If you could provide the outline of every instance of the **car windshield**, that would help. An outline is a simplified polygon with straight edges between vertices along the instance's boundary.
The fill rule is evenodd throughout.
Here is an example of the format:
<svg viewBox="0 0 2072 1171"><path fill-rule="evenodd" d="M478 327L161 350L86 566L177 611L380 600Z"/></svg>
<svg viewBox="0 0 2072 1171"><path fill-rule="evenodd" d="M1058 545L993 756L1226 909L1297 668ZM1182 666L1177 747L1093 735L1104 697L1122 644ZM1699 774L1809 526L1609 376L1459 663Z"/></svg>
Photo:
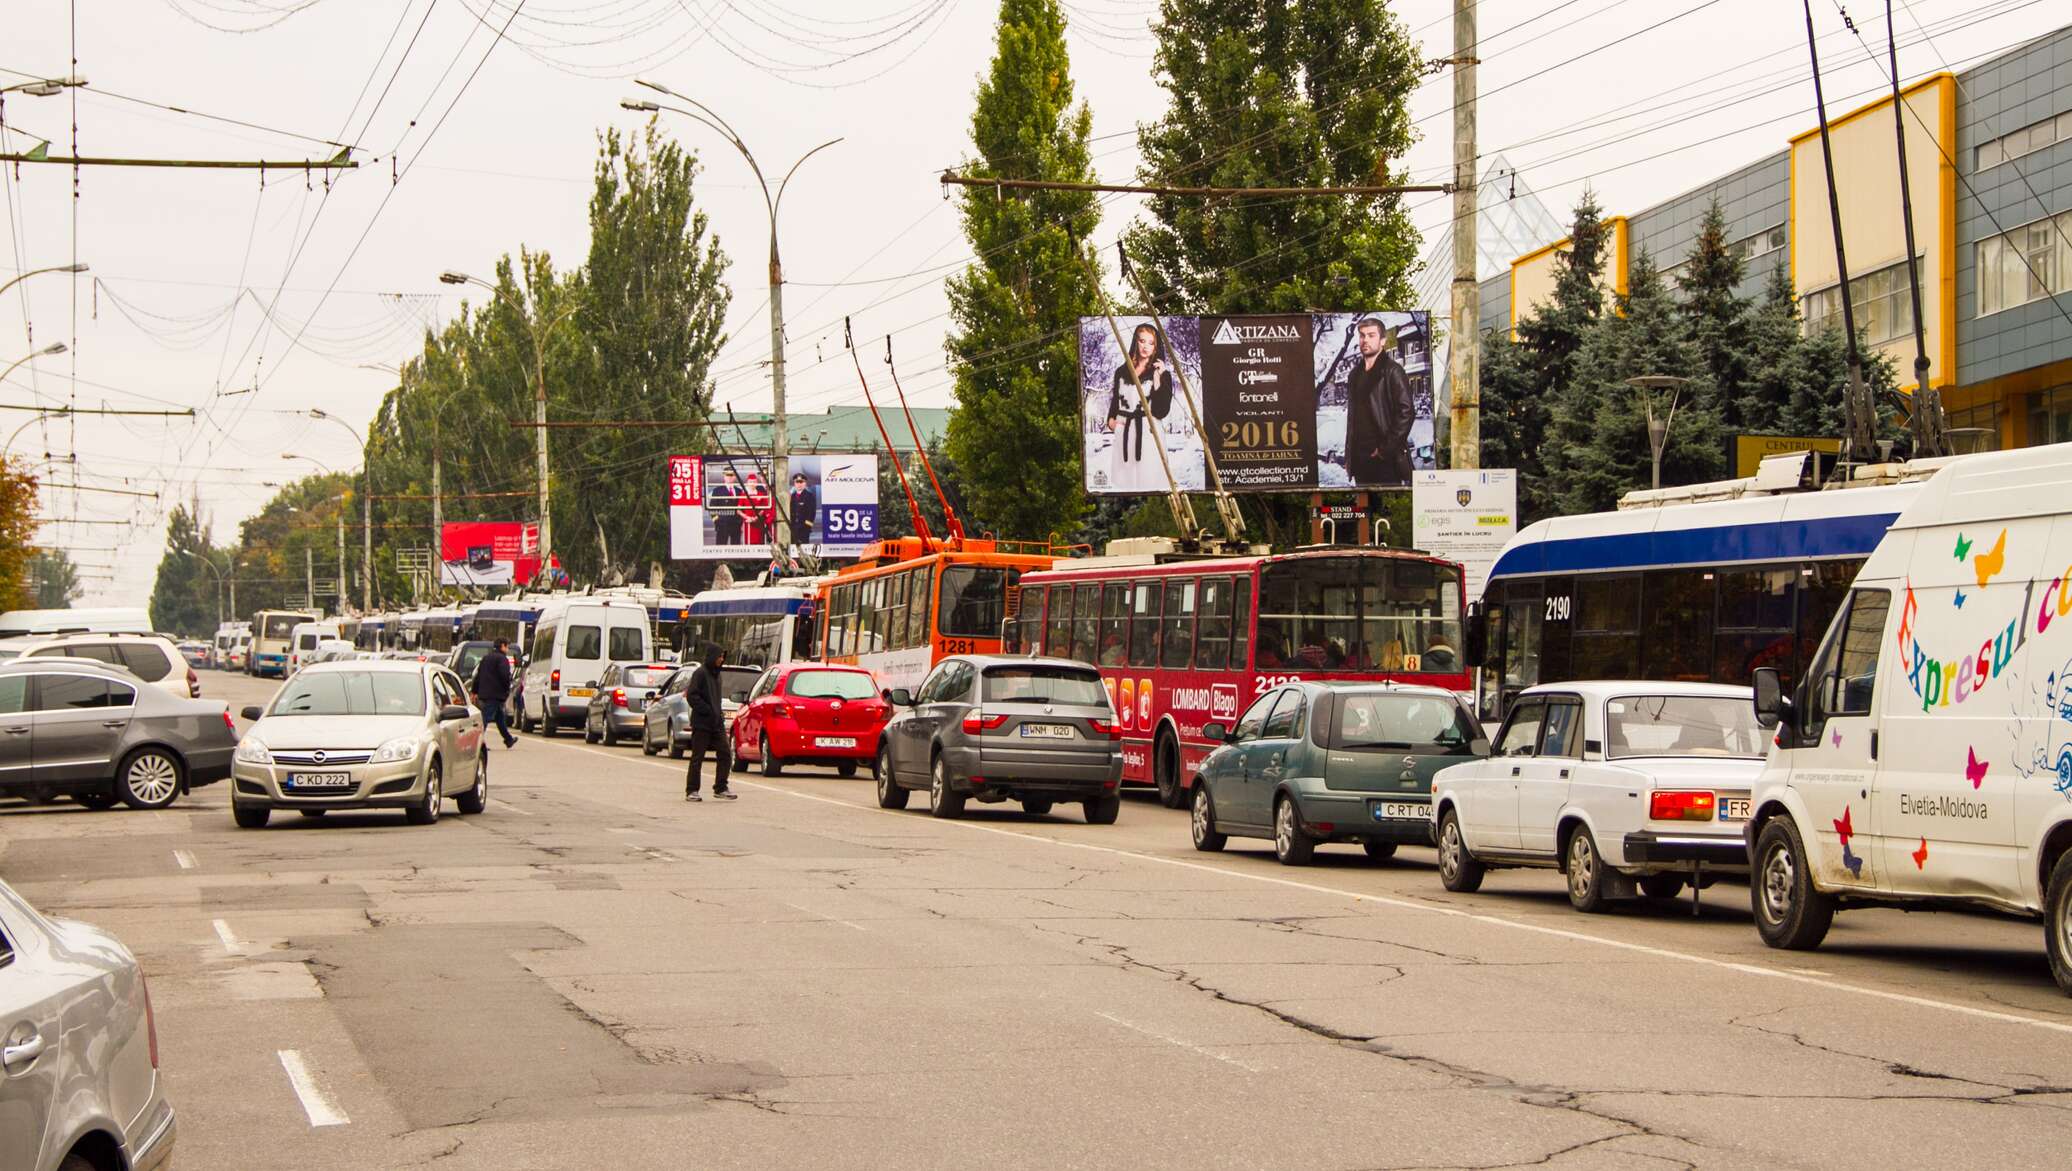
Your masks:
<svg viewBox="0 0 2072 1171"><path fill-rule="evenodd" d="M787 689L789 694L801 698L826 698L859 699L873 697L877 693L872 676L864 671L802 670L791 674Z"/></svg>
<svg viewBox="0 0 2072 1171"><path fill-rule="evenodd" d="M659 687L671 673L674 668L664 667L631 667L623 669L622 682L625 686L636 687Z"/></svg>
<svg viewBox="0 0 2072 1171"><path fill-rule="evenodd" d="M1345 749L1372 748L1450 752L1463 751L1478 737L1477 729L1459 703L1441 696L1406 694L1352 694L1339 697L1336 718L1336 739L1333 747Z"/></svg>
<svg viewBox="0 0 2072 1171"><path fill-rule="evenodd" d="M1764 735L1755 722L1753 706L1746 698L1727 696L1653 696L1623 696L1607 702L1607 756L1613 758L1648 756L1761 757L1764 753Z"/></svg>
<svg viewBox="0 0 2072 1171"><path fill-rule="evenodd" d="M1007 666L991 668L985 672L983 700L987 702L1017 702L1108 706L1107 697L1098 672L1061 666Z"/></svg>
<svg viewBox="0 0 2072 1171"><path fill-rule="evenodd" d="M382 715L422 715L425 710L425 687L416 672L388 671L327 671L305 672L294 677L283 690L267 714L274 715L357 716Z"/></svg>

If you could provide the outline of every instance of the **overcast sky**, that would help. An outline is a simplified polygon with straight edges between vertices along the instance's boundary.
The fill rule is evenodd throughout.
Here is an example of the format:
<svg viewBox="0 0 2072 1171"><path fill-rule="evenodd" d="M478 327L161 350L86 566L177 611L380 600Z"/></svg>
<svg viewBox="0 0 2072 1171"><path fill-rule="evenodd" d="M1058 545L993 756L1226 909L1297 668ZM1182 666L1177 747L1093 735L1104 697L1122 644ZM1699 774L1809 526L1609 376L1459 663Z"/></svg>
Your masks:
<svg viewBox="0 0 2072 1171"><path fill-rule="evenodd" d="M0 274L80 259L92 274L34 276L0 298L0 366L57 341L72 352L20 366L0 401L147 410L196 408L199 419L138 417L47 420L3 410L16 455L53 456L52 481L159 494L157 498L46 489L44 539L71 548L91 578L83 604L145 604L172 502L196 491L222 542L288 478L359 465L358 439L306 412L317 406L362 431L400 364L464 295L435 279L447 267L484 275L522 243L574 266L587 253L586 206L598 129L642 120L617 106L645 75L701 100L732 121L770 173L827 138L844 139L802 168L782 209L793 412L861 401L840 343L844 313L872 340L892 332L906 386L919 404L946 405L941 278L969 253L935 176L965 156L971 96L993 50L991 0L528 0L498 42L515 0L79 0L16 0L0 45L0 85L78 71L91 85L58 97L5 96L6 149L72 153L81 155L301 161L350 145L365 165L327 189L316 174L112 168L72 169L32 163L5 169L8 234ZM1634 212L1771 151L1813 123L1801 6L1774 0L1482 0L1480 140L1484 161L1501 152L1558 216L1588 184L1611 212ZM715 134L679 118L669 128L705 158L700 198L733 261L729 342L717 366L717 402L767 410L766 216L746 165ZM1102 176L1126 180L1137 165L1129 131L1165 106L1149 67L1152 0L1070 0L1074 80L1092 109ZM1910 78L1965 64L2055 28L2064 10L2042 0L1915 0L1900 6L1901 72ZM1814 6L1833 106L1855 105L1883 82L1829 0ZM1416 93L1420 142L1407 162L1420 182L1446 178L1451 153L1451 80L1439 74ZM1450 2L1422 0L1393 6L1430 58L1451 55ZM1444 196L1414 203L1429 243L1449 218ZM1096 241L1108 245L1137 207L1114 199ZM1883 58L1883 15L1866 2L1853 13ZM1418 279L1443 315L1444 272ZM238 120L249 126L167 111L125 97Z"/></svg>

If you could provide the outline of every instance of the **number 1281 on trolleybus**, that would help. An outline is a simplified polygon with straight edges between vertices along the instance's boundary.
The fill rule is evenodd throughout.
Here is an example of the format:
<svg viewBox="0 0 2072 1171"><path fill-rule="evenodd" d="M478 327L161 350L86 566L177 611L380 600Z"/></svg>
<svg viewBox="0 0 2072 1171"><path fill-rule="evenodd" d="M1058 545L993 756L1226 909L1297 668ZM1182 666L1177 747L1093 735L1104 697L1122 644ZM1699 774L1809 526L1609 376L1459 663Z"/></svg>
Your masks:
<svg viewBox="0 0 2072 1171"><path fill-rule="evenodd" d="M1337 548L1277 555L1204 558L1151 554L1083 558L1022 575L1014 642L1021 651L1077 659L1099 667L1123 734L1124 782L1155 785L1165 805L1183 806L1200 763L1216 745L1201 738L1203 724L1234 724L1253 701L1281 683L1297 680L1394 680L1467 692L1471 683L1463 643L1464 591L1460 565L1407 551Z"/></svg>

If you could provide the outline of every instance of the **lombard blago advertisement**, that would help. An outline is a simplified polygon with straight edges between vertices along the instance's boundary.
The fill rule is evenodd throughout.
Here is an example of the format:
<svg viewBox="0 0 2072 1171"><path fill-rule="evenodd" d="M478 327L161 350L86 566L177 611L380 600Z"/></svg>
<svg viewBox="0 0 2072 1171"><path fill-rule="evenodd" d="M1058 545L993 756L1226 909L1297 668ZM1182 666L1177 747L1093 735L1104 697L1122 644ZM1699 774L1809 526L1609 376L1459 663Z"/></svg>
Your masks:
<svg viewBox="0 0 2072 1171"><path fill-rule="evenodd" d="M786 484L773 486L768 461L754 457L727 455L688 455L669 458L668 479L671 557L677 560L769 560L778 516L791 520L793 553L825 559L854 558L878 538L878 456L870 454L791 455Z"/></svg>

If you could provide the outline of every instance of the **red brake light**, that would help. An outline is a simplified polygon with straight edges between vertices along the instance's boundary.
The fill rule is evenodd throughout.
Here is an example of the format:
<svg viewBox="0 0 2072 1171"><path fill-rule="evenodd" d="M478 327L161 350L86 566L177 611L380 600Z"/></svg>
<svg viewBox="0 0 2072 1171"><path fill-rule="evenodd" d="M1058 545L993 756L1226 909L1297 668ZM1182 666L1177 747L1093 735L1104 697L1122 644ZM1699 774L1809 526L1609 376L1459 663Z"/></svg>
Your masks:
<svg viewBox="0 0 2072 1171"><path fill-rule="evenodd" d="M236 730L236 726L232 716L227 708L221 713L227 729L235 735Z"/></svg>
<svg viewBox="0 0 2072 1171"><path fill-rule="evenodd" d="M550 674L550 689L559 690L561 681L561 671L555 668Z"/></svg>
<svg viewBox="0 0 2072 1171"><path fill-rule="evenodd" d="M790 708L784 702L778 701L771 705L768 713L771 718L786 719L791 718L793 714Z"/></svg>
<svg viewBox="0 0 2072 1171"><path fill-rule="evenodd" d="M1121 733L1119 725L1114 721L1095 718L1088 721L1093 732L1099 735L1104 735L1112 739L1121 739Z"/></svg>
<svg viewBox="0 0 2072 1171"><path fill-rule="evenodd" d="M976 708L964 715L961 726L964 733L974 735L1003 726L1007 718L1005 714L987 715Z"/></svg>
<svg viewBox="0 0 2072 1171"><path fill-rule="evenodd" d="M1716 801L1714 793L1707 791L1656 791L1650 795L1650 818L1656 820L1712 821L1716 815Z"/></svg>
<svg viewBox="0 0 2072 1171"><path fill-rule="evenodd" d="M612 695L612 704L617 707L625 707L627 703L623 688L614 688Z"/></svg>

